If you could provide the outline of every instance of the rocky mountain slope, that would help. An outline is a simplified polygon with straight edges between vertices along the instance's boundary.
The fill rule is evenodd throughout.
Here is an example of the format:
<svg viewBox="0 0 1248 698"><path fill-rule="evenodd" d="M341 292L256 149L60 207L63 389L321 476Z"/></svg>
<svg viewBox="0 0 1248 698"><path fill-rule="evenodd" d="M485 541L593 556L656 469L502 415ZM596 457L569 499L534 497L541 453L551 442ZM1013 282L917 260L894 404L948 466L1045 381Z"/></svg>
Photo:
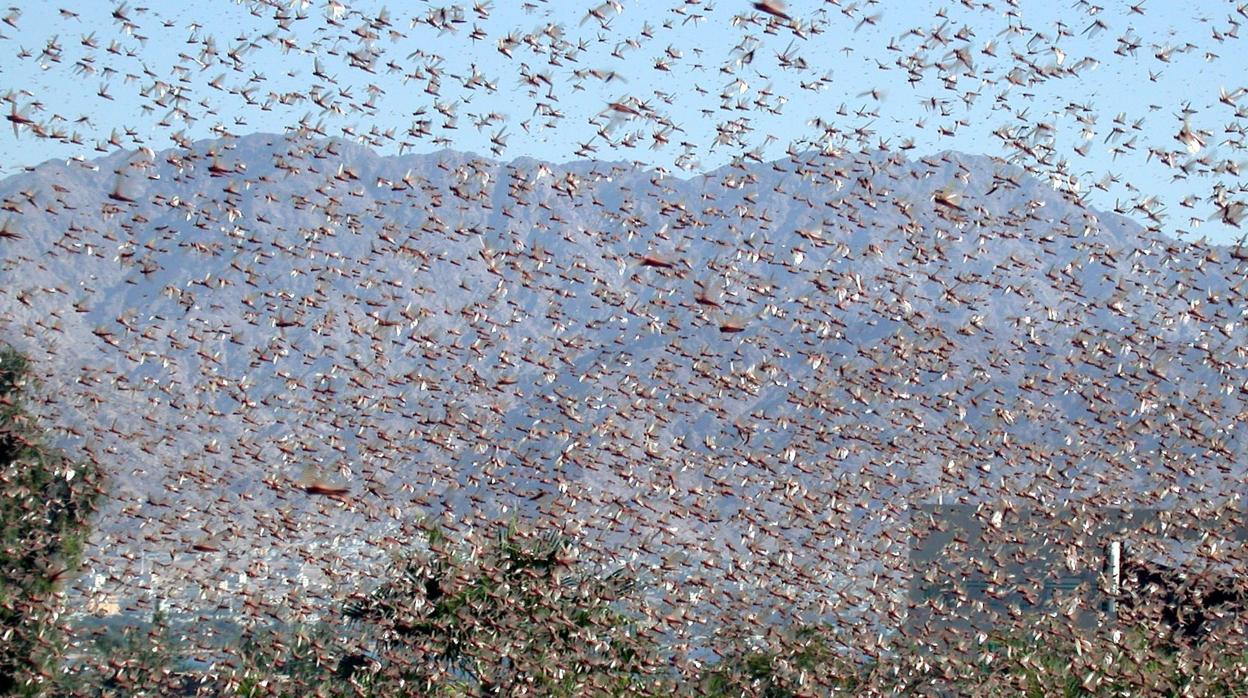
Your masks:
<svg viewBox="0 0 1248 698"><path fill-rule="evenodd" d="M4 181L0 333L35 358L49 402L40 407L73 453L108 464L117 503L102 513L89 582L133 597L147 592L230 605L301 600L315 613L325 579L362 585L422 515L465 530L515 515L580 534L590 557L637 568L668 603L694 597L713 606L825 616L834 589L837 610L887 616L905 601L908 505L939 500L1162 505L1220 502L1244 492L1244 263L1233 250L1157 237L1125 218L1088 209L1006 163L962 154L811 153L678 179L625 163L494 161L452 151L384 158L344 140L295 140L264 134L195 144L191 150L117 153L90 163L50 163Z"/></svg>

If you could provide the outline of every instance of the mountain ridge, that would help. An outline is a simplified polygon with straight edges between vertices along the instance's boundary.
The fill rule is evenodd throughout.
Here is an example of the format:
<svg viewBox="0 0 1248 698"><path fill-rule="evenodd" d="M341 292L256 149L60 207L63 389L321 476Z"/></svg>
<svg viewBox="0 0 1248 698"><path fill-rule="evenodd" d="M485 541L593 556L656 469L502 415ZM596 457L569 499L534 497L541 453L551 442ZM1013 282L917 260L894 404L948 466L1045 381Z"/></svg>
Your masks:
<svg viewBox="0 0 1248 698"><path fill-rule="evenodd" d="M657 572L654 550L683 550L676 578L722 574L787 550L801 552L802 578L727 583L728 595L768 607L767 588L793 588L795 615L813 612L820 590L857 580L858 611L870 616L876 576L895 594L906 578L904 524L908 502L1021 500L1118 504L1210 502L1241 492L1244 451L1245 385L1242 264L1223 247L1159 237L1126 218L1081 207L1052 187L990 157L939 154L912 160L884 151L807 163L799 158L727 167L683 180L617 163L496 162L453 153L389 157L362 146L256 135L239 150L200 140L194 161L182 149L108 155L99 171L73 174L63 164L0 181L0 196L20 238L4 240L7 262L0 275L3 334L32 355L54 397L42 409L75 455L109 462L119 494L95 541L106 574L135 566L125 555L152 533L165 544L211 535L224 552L155 551L211 600L222 579L242 572L278 590L320 578L300 553L329 547L345 573L364 576L385 558L380 540L408 530L418 514L470 529L512 515L585 531L592 553ZM347 504L307 495L304 484L323 480L352 493Z"/></svg>

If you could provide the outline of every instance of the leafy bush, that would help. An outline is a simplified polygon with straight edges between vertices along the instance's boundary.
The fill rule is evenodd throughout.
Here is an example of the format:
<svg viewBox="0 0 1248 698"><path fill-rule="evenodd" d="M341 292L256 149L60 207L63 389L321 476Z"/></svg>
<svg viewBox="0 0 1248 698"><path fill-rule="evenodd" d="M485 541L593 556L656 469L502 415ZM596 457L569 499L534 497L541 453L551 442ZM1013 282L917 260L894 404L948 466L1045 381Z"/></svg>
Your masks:
<svg viewBox="0 0 1248 698"><path fill-rule="evenodd" d="M619 573L599 576L579 567L573 542L558 536L537 536L509 526L479 550L457 549L436 529L428 535L428 552L399 559L395 575L373 592L349 601L345 615L365 627L363 636L372 642L373 652L356 651L339 666L340 675L381 692L412 690L449 695L510 695L524 691L537 695L611 695L640 691L654 678L658 664L653 646L641 638L629 610L634 583Z"/></svg>
<svg viewBox="0 0 1248 698"><path fill-rule="evenodd" d="M102 490L102 472L92 464L71 463L60 452L45 445L35 424L23 409L23 398L29 382L28 361L11 347L0 347L0 489L0 695L38 695L47 691L63 649L63 634L57 623L61 608L57 591L78 564L94 506Z"/></svg>

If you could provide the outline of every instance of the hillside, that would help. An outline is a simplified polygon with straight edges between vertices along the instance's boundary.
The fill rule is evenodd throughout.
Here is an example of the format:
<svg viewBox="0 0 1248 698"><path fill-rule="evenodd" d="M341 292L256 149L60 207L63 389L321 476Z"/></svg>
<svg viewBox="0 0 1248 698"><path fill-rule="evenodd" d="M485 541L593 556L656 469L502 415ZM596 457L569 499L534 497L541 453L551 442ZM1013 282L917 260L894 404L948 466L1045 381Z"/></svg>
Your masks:
<svg viewBox="0 0 1248 698"><path fill-rule="evenodd" d="M369 576L422 514L459 528L516 515L579 531L592 559L633 565L697 597L697 578L716 581L732 599L699 598L715 606L820 616L831 588L843 596L838 611L884 618L904 600L908 505L943 500L1173 505L1223 501L1245 491L1243 265L1228 249L1161 238L1125 218L1084 207L1006 163L950 152L919 158L884 152L797 155L678 179L623 163L494 161L454 151L386 158L344 140L296 140L261 134L169 151L118 153L87 164L50 162L0 183L4 203L3 336L31 355L53 400L40 408L73 454L97 459L113 472L116 504L102 514L91 571L126 599L147 592L120 583L124 570L145 570L158 595L237 607L239 579L261 580L245 593L318 612L318 579ZM676 599L657 584L656 602Z"/></svg>

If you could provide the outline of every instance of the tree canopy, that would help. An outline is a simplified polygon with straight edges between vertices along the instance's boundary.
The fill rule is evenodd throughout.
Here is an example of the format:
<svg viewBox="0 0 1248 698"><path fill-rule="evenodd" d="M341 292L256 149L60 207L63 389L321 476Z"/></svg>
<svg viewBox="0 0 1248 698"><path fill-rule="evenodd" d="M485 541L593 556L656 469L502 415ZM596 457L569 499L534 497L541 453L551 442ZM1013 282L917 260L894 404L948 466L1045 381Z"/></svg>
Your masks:
<svg viewBox="0 0 1248 698"><path fill-rule="evenodd" d="M22 406L31 382L28 359L9 346L0 346L0 491L0 686L0 694L37 695L45 691L62 649L61 636L57 624L60 607L57 591L78 564L94 506L102 490L102 473L94 466L71 462L64 454L46 443L38 427Z"/></svg>
<svg viewBox="0 0 1248 698"><path fill-rule="evenodd" d="M653 680L659 665L653 644L643 636L635 616L635 581L620 572L598 574L578 563L575 542L557 535L535 535L510 525L472 556L435 530L428 535L427 551L408 555L397 561L396 574L370 593L353 598L346 604L345 615L363 626L369 649L346 657L339 667L340 675L379 688L417 687L432 693L479 695L511 695L524 692L539 695L605 695L630 693Z"/></svg>

